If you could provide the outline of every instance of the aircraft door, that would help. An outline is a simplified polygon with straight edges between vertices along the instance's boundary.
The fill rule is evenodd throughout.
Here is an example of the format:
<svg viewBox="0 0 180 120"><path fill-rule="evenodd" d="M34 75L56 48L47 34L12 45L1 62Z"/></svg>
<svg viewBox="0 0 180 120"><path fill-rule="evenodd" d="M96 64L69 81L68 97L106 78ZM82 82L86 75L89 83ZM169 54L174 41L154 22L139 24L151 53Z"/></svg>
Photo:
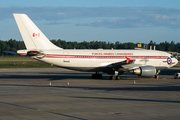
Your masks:
<svg viewBox="0 0 180 120"><path fill-rule="evenodd" d="M162 66L166 66L167 64L167 60L165 59L161 59L160 64ZM161 54L161 56L166 56L166 54Z"/></svg>
<svg viewBox="0 0 180 120"><path fill-rule="evenodd" d="M65 52L63 53L64 55L63 62L70 62L69 52Z"/></svg>

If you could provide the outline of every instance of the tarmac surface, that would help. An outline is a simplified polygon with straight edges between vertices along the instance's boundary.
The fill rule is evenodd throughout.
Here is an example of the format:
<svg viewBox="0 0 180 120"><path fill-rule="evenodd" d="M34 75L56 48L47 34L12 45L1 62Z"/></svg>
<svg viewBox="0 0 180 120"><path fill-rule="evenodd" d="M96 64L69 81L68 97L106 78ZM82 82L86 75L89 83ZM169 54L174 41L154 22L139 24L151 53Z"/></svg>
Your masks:
<svg viewBox="0 0 180 120"><path fill-rule="evenodd" d="M180 67L162 71L159 80L153 80L153 78L143 78L127 73L122 76L122 80L118 80L110 81L108 75L104 74L103 79L91 79L91 74L93 73L73 71L60 68L0 68L0 120L95 120L126 119L131 120L140 119L144 120L160 119L166 120L167 119L179 120L180 114L180 79L173 79L174 73L180 71Z"/></svg>

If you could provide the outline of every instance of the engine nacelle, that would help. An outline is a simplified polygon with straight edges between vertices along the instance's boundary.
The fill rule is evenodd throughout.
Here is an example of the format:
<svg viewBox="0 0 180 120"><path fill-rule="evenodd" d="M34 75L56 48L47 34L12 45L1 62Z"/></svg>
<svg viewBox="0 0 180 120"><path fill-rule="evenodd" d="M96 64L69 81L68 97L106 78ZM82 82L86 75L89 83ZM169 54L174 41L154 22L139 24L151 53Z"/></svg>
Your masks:
<svg viewBox="0 0 180 120"><path fill-rule="evenodd" d="M155 67L151 66L142 66L138 68L130 71L132 74L135 74L139 76L146 77L152 77L157 74L155 73L157 72Z"/></svg>

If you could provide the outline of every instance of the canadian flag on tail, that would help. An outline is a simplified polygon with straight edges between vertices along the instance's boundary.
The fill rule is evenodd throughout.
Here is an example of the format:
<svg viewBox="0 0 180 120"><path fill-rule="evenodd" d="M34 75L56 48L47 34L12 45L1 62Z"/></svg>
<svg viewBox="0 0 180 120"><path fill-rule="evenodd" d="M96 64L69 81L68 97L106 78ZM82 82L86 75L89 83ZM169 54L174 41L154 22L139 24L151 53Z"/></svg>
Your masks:
<svg viewBox="0 0 180 120"><path fill-rule="evenodd" d="M40 37L40 33L33 33L33 37Z"/></svg>

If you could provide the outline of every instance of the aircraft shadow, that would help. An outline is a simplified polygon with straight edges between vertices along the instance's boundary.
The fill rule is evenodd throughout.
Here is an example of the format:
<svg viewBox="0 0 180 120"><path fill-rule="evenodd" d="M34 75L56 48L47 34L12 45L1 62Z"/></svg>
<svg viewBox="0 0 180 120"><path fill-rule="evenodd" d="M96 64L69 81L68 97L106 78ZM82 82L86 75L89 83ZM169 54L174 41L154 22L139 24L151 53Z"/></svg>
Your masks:
<svg viewBox="0 0 180 120"><path fill-rule="evenodd" d="M95 87L97 86L93 87L95 86L91 87L87 86L88 87L84 86L59 86L53 85L55 86L41 85L27 85L11 83L12 84L0 84L0 86L15 86L22 87L20 86L24 87L22 86L31 87L42 87L46 88L44 87L53 88L64 88L75 89L90 90L98 90L103 91L101 90L108 91L180 91L180 86L159 86L145 87L147 86L143 87L136 87L138 86L132 87Z"/></svg>
<svg viewBox="0 0 180 120"><path fill-rule="evenodd" d="M33 73L29 75L25 75L21 74L17 75L2 75L1 74L0 79L45 79L49 81L61 80L72 79L85 80L83 79L96 80L109 80L109 76L107 74L103 74L102 73L103 77L102 79L92 79L91 75L93 74L91 73L56 73L52 72L54 73L48 73L42 72L38 74L34 74L33 76ZM129 75L125 74L125 75L120 76L125 79L126 78L131 78L131 80L134 80L134 77L138 78L136 77L138 76L133 75Z"/></svg>
<svg viewBox="0 0 180 120"><path fill-rule="evenodd" d="M180 69L164 69L166 70L161 70L160 74L158 75L175 75L175 73L180 72Z"/></svg>
<svg viewBox="0 0 180 120"><path fill-rule="evenodd" d="M69 89L79 89L83 91L84 90L98 90L103 91L101 90L108 91L118 91L116 90L121 91L180 91L180 86L167 86L163 87L165 86L159 87L86 87L70 86L53 86L37 85L30 85L14 84L0 84L0 88L2 86L9 86L26 87L39 87L47 89L55 88L60 88L60 89L64 88ZM178 103L179 105L180 101L168 100L162 100L152 99L136 98L116 98L112 97L114 98L108 97L109 98L105 97L87 97L89 96L85 97L79 96L80 97L76 96L71 96L69 97L75 98L90 99L105 100L128 101L136 101L151 102L168 103ZM33 91L35 90L36 91L34 88ZM56 90L58 89L54 89Z"/></svg>
<svg viewBox="0 0 180 120"><path fill-rule="evenodd" d="M178 103L179 105L180 101L175 101L165 100L161 100L149 99L145 99L141 98L143 99L137 98L112 98L98 97L71 97L74 98L91 99L104 100L111 100L126 101L138 101L149 102L153 102L168 103Z"/></svg>

